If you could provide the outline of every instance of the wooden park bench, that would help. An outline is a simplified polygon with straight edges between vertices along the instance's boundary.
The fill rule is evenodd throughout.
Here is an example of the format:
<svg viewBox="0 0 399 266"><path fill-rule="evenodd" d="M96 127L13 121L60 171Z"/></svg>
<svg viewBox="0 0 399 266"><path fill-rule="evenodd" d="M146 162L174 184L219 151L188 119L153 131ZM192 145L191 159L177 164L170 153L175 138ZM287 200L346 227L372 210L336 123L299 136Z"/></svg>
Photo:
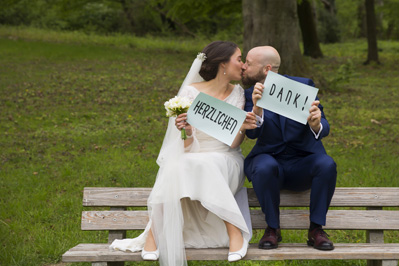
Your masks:
<svg viewBox="0 0 399 266"><path fill-rule="evenodd" d="M399 230L399 208L383 209L387 207L399 207L399 188L379 187L338 187L335 192L327 218L327 223L324 229L331 230L366 230L367 243L358 243L356 238L350 243L339 243L330 237L336 248L331 251L320 251L306 245L306 239L301 243L288 243L283 240L277 249L269 250L259 250L256 243L250 244L245 260L368 260L368 266L374 265L397 266L399 258L399 240L395 243L384 243L384 230ZM80 244L67 251L62 257L63 262L90 262L94 265L124 265L124 261L141 261L141 252L134 252L110 251L108 247L113 240L125 238L127 230L143 230L148 222L148 215L146 210L127 210L128 207L145 207L151 188L103 188L89 187L84 189L83 202L83 207L110 207L110 210L91 210L83 211L81 226L82 230L108 230L108 243L96 244L91 243ZM309 225L308 209L302 208L281 208L281 229L307 230ZM186 256L188 260L227 260L228 248L213 248L208 249L186 249ZM309 192L293 192L283 191L281 198L281 207L309 207ZM253 229L264 229L266 225L263 214L259 208L251 208L251 213ZM250 207L260 207L253 189L248 189Z"/></svg>

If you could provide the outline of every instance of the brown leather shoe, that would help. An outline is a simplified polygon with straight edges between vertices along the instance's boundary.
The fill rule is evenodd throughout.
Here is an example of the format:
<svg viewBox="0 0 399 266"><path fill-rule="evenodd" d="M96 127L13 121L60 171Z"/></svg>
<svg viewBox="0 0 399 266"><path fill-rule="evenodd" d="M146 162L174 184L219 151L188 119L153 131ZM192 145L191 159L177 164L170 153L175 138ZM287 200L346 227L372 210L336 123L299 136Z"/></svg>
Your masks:
<svg viewBox="0 0 399 266"><path fill-rule="evenodd" d="M274 229L268 226L265 230L265 232L258 245L259 249L274 249L278 247L278 242L282 242L281 231L280 229Z"/></svg>
<svg viewBox="0 0 399 266"><path fill-rule="evenodd" d="M307 242L308 246L312 246L316 249L328 251L329 250L333 250L334 248L333 242L329 240L328 235L321 227L318 227L308 232L308 238Z"/></svg>

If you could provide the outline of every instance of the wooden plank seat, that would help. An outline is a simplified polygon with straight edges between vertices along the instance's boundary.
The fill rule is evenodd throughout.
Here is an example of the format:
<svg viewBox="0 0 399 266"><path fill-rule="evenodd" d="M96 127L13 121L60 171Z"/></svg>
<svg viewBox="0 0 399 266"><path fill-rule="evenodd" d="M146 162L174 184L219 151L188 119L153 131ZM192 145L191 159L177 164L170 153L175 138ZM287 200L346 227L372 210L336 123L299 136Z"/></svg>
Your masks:
<svg viewBox="0 0 399 266"><path fill-rule="evenodd" d="M368 243L338 243L332 239L336 248L332 251L320 251L308 246L304 243L287 243L283 241L276 250L259 250L256 243L250 245L245 260L311 260L315 259L348 260L359 259L368 260L368 265L398 265L399 255L399 243L384 243L384 230L399 230L399 209L383 209L387 207L399 207L399 188L377 187L341 187L336 189L327 218L327 224L323 227L328 230L366 230ZM80 244L67 251L62 257L63 262L91 262L95 265L123 265L123 261L141 261L140 252L109 251L109 243L116 239L126 238L126 230L143 230L148 222L148 215L146 210L128 210L129 207L145 207L152 188L101 188L89 187L84 189L83 202L83 207L110 207L110 210L93 210L83 211L81 226L82 230L109 230L108 243L104 244ZM309 215L307 209L281 208L281 229L307 230L309 225ZM216 249L186 249L187 260L227 260L228 248L218 248ZM309 192L297 192L283 191L281 195L281 207L309 207ZM264 229L266 225L263 214L259 208L251 208L251 216L253 229ZM249 207L260 207L252 188L248 188Z"/></svg>

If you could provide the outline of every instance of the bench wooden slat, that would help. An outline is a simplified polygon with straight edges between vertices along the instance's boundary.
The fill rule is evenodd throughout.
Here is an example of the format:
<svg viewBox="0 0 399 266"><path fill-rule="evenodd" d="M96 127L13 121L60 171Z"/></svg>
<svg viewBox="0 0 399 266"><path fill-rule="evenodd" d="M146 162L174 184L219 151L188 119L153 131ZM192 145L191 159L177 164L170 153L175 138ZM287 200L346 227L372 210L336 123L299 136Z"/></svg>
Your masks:
<svg viewBox="0 0 399 266"><path fill-rule="evenodd" d="M359 230L363 229L376 230L399 230L399 212L386 210L329 210L327 217L327 223L324 229L354 229ZM148 221L148 211L84 211L82 214L82 230L125 230L144 229ZM280 225L282 229L307 229L309 225L309 210L291 210L283 209L280 214ZM251 214L252 224L254 229L264 229L266 226L264 215L260 210L251 210Z"/></svg>
<svg viewBox="0 0 399 266"><path fill-rule="evenodd" d="M322 227L326 229L369 230L399 230L399 211L373 210L374 211L366 210L329 210L327 214L327 218L326 225ZM280 210L280 227L283 229L309 229L309 210ZM251 210L251 216L252 224L254 229L264 229L266 226L264 214L259 210Z"/></svg>
<svg viewBox="0 0 399 266"><path fill-rule="evenodd" d="M149 220L147 211L82 211L82 218L81 229L84 230L133 230L144 229L147 224Z"/></svg>
<svg viewBox="0 0 399 266"><path fill-rule="evenodd" d="M98 206L115 207L117 206L122 207L129 206L134 207L138 207L147 206L147 200L152 188L129 188L107 187L106 188L100 187L85 187L83 194L83 206Z"/></svg>
<svg viewBox="0 0 399 266"><path fill-rule="evenodd" d="M331 207L371 207L375 206L382 207L399 207L399 187L384 187L340 187L335 190L334 196L331 203ZM138 207L142 207L147 205L147 200L152 188L112 188L88 187L84 189L83 202L83 206L96 206L111 207L115 206ZM300 192L282 191L281 198L281 207L305 207L309 205L310 191ZM258 207L259 203L254 192L253 188L248 188L249 205L253 207Z"/></svg>
<svg viewBox="0 0 399 266"><path fill-rule="evenodd" d="M346 243L336 243L334 251L320 251L301 243L297 244L281 243L278 249L268 250L262 250L257 248L257 244L250 244L245 260L302 260L325 259L340 259L353 260L357 259L384 260L395 260L399 259L399 244L390 244ZM109 244L80 244L65 253L62 258L62 262L72 262L87 261L91 262L112 261L142 261L140 252L135 252L109 251ZM215 248L213 249L186 249L186 256L188 260L227 260L228 248Z"/></svg>

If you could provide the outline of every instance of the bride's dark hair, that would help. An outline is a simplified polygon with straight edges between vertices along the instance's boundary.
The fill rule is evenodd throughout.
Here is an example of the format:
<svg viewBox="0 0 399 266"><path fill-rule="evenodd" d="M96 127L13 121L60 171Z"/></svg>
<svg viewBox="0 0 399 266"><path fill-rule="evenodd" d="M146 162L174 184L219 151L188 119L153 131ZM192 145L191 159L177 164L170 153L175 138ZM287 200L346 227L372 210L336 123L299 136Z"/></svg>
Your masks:
<svg viewBox="0 0 399 266"><path fill-rule="evenodd" d="M216 77L220 63L227 63L238 47L238 45L232 42L224 41L215 41L206 46L202 51L206 56L206 60L202 64L201 68L199 72L200 76L206 81L212 80Z"/></svg>

